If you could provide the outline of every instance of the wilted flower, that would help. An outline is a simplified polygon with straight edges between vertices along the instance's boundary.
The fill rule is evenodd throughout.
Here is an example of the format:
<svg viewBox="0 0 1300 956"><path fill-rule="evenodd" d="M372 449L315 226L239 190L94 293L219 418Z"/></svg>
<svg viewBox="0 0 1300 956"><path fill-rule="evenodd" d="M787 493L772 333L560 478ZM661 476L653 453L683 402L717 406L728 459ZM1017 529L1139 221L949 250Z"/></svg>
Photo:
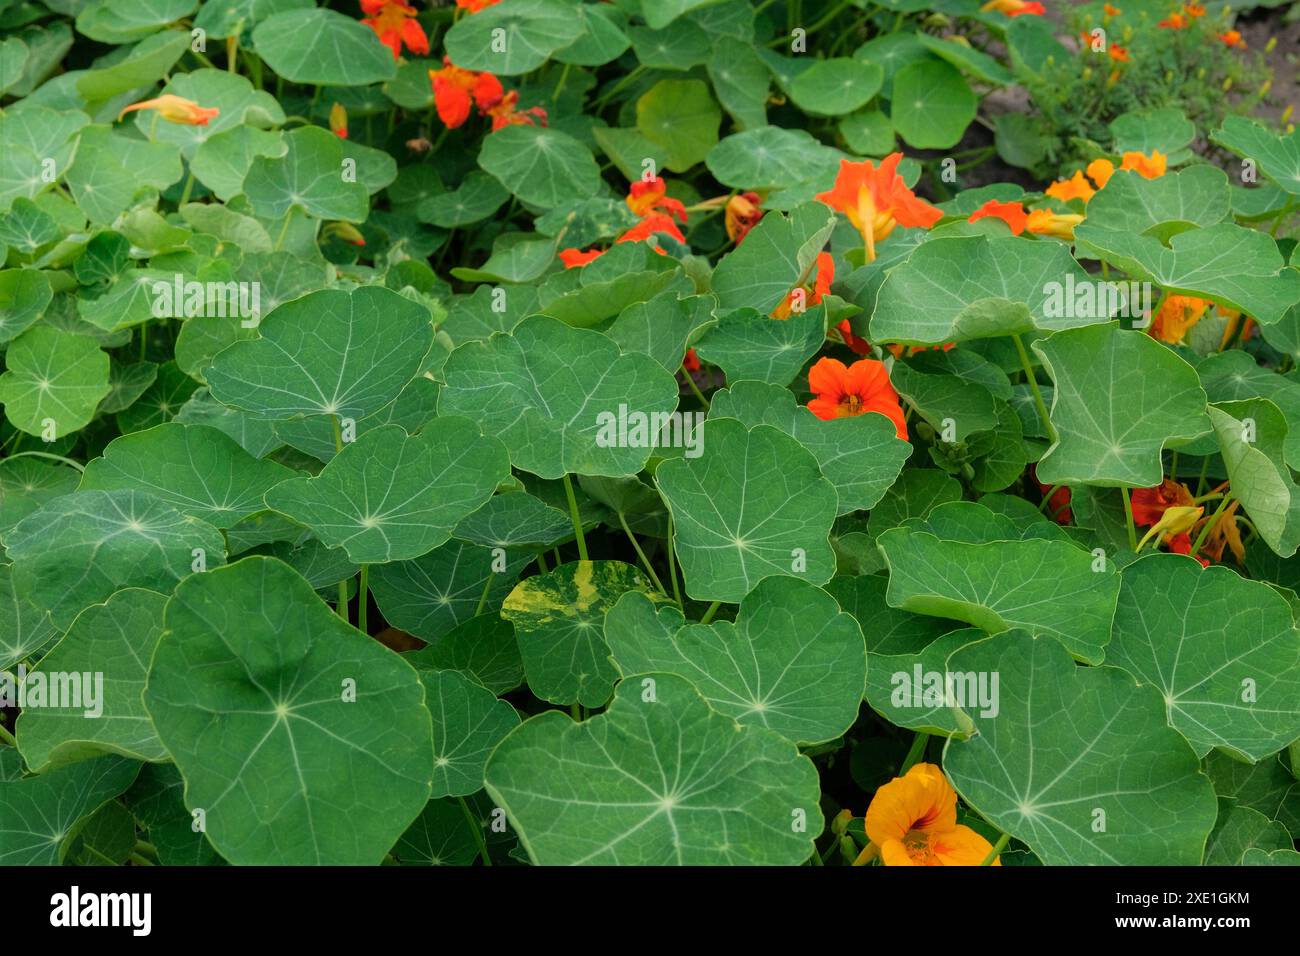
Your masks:
<svg viewBox="0 0 1300 956"><path fill-rule="evenodd" d="M158 97L132 104L124 108L118 115L118 121L128 113L141 110L155 110L163 119L176 124L205 126L221 112L218 108L206 108L193 101L171 94L163 94Z"/></svg>

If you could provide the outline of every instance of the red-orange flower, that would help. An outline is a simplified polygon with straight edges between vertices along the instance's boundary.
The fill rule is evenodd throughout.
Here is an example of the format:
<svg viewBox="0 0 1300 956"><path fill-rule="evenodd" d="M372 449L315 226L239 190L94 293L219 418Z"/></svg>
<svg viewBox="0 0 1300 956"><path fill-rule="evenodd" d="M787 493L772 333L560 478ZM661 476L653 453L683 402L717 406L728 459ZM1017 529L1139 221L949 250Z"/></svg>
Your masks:
<svg viewBox="0 0 1300 956"><path fill-rule="evenodd" d="M425 55L430 52L429 40L422 27L416 18L418 11L404 0L361 0L362 11L370 16L360 21L375 31L382 43L390 49L395 59L400 57L403 45L412 53Z"/></svg>
<svg viewBox="0 0 1300 956"><path fill-rule="evenodd" d="M985 218L996 218L1005 222L1013 234L1019 236L1025 231L1028 215L1020 202L1004 202L996 200L989 200L970 216L968 221L973 223Z"/></svg>
<svg viewBox="0 0 1300 956"><path fill-rule="evenodd" d="M501 1L499 0L455 0L456 6L467 11L470 14L476 13Z"/></svg>
<svg viewBox="0 0 1300 956"><path fill-rule="evenodd" d="M1108 56L1112 59L1118 62L1130 62L1130 57L1127 48L1117 44L1111 44L1108 50Z"/></svg>
<svg viewBox="0 0 1300 956"><path fill-rule="evenodd" d="M643 241L656 233L666 233L681 243L686 244L686 238L674 222L671 215L664 213L654 213L647 216L617 239L617 242Z"/></svg>
<svg viewBox="0 0 1300 956"><path fill-rule="evenodd" d="M444 57L442 69L429 71L435 99L435 104L439 117L447 128L458 128L468 119L472 107L476 105L481 113L485 114L502 101L504 94L499 80L490 73L481 73L454 66L448 57Z"/></svg>
<svg viewBox="0 0 1300 956"><path fill-rule="evenodd" d="M493 132L509 125L537 125L546 126L548 122L548 113L543 107L537 106L522 111L517 108L519 93L513 90L505 94L494 104L486 108L485 114L492 119ZM490 77L490 73L482 75Z"/></svg>
<svg viewBox="0 0 1300 956"><path fill-rule="evenodd" d="M872 412L885 415L895 424L897 437L907 441L907 429L899 398L890 381L884 363L871 359L861 359L846 367L841 361L823 357L809 371L809 389L816 396L808 404L808 408L819 418L825 420L855 416Z"/></svg>
<svg viewBox="0 0 1300 956"><path fill-rule="evenodd" d="M655 177L648 180L640 180L631 184L626 200L628 207L638 216L644 218L656 213L664 213L683 223L687 222L687 214L684 205L678 200L666 196L666 183L661 177Z"/></svg>
<svg viewBox="0 0 1300 956"><path fill-rule="evenodd" d="M176 124L205 126L221 112L218 108L206 108L193 101L171 94L164 94L155 98L135 103L124 108L118 115L119 121L126 113L142 110L156 110L163 119Z"/></svg>
<svg viewBox="0 0 1300 956"><path fill-rule="evenodd" d="M829 292L834 279L834 259L829 253L821 252L817 257L812 287L805 283L792 289L785 298L771 313L772 317L784 320L797 310L801 314L807 307L819 304L823 296Z"/></svg>
<svg viewBox="0 0 1300 956"><path fill-rule="evenodd" d="M752 228L759 222L763 214L759 206L761 199L756 192L747 192L731 196L725 208L724 218L727 235L737 246Z"/></svg>
<svg viewBox="0 0 1300 956"><path fill-rule="evenodd" d="M1168 29L1185 29L1190 23L1182 13L1174 13L1165 19L1159 21L1158 27Z"/></svg>
<svg viewBox="0 0 1300 956"><path fill-rule="evenodd" d="M1162 519L1166 510L1173 507L1193 507L1195 503L1192 493L1185 485L1167 477L1156 487L1134 489L1131 494L1131 505L1135 524L1139 526L1153 526Z"/></svg>
<svg viewBox="0 0 1300 956"><path fill-rule="evenodd" d="M1183 5L1183 12L1190 18L1195 19L1205 15L1206 11L1206 7L1199 4L1192 3Z"/></svg>
<svg viewBox="0 0 1300 956"><path fill-rule="evenodd" d="M1241 33L1237 30L1233 29L1218 35L1218 39L1226 45L1230 47L1245 49L1246 45Z"/></svg>
<svg viewBox="0 0 1300 956"><path fill-rule="evenodd" d="M900 151L885 157L878 168L871 161L855 162L842 160L836 182L831 190L816 195L817 199L848 216L849 220L863 237L869 262L875 259L875 244L889 236L896 226L931 228L942 216L942 212L916 196L897 173L897 167L903 156Z"/></svg>
<svg viewBox="0 0 1300 956"><path fill-rule="evenodd" d="M583 266L604 254L604 250L593 249L584 251L573 248L562 250L557 254L567 269Z"/></svg>
<svg viewBox="0 0 1300 956"><path fill-rule="evenodd" d="M1045 6L1036 0L988 0L981 8L982 13L994 10L1001 12L1010 17L1014 17L1022 15L1045 15Z"/></svg>
<svg viewBox="0 0 1300 956"><path fill-rule="evenodd" d="M701 366L701 362L694 348L688 348L683 358L682 366L689 372L698 371Z"/></svg>
<svg viewBox="0 0 1300 956"><path fill-rule="evenodd" d="M1119 15L1123 12L1121 10L1108 3L1104 3L1103 6L1104 13L1108 16L1114 16Z"/></svg>

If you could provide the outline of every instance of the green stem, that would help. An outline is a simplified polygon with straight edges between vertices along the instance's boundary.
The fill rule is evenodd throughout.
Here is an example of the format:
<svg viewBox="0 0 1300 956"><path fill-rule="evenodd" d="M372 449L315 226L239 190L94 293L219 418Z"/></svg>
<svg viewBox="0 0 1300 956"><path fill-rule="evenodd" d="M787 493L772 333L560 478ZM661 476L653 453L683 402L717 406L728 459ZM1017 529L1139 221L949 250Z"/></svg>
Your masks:
<svg viewBox="0 0 1300 956"><path fill-rule="evenodd" d="M545 550L537 553L536 560L540 573L548 573L548 569L545 558Z"/></svg>
<svg viewBox="0 0 1300 956"><path fill-rule="evenodd" d="M484 866L489 867L493 865L483 836L481 823L473 814L463 796L457 796L458 801L474 835Z"/></svg>
<svg viewBox="0 0 1300 956"><path fill-rule="evenodd" d="M981 866L991 866L1008 844L1010 840L1010 835L1006 833L1002 833L997 841L992 847L990 852L981 864Z"/></svg>
<svg viewBox="0 0 1300 956"><path fill-rule="evenodd" d="M1217 524L1218 520L1233 499L1233 495L1229 491L1224 496L1209 520L1205 523L1193 545L1190 554L1195 557L1204 543L1211 529Z"/></svg>
<svg viewBox="0 0 1300 956"><path fill-rule="evenodd" d="M1045 493L1038 509L1041 513L1048 506L1058 490L1063 486L1059 484L1053 486Z"/></svg>
<svg viewBox="0 0 1300 956"><path fill-rule="evenodd" d="M1123 500L1126 518L1127 532L1129 540L1130 550L1136 552L1138 548L1138 544L1134 518L1129 490L1126 486L1120 488Z"/></svg>
<svg viewBox="0 0 1300 956"><path fill-rule="evenodd" d="M273 249L278 252L281 248L287 235L288 230L297 206L291 205L287 211L280 231Z"/></svg>
<svg viewBox="0 0 1300 956"><path fill-rule="evenodd" d="M702 618L700 623L706 625L710 623L720 606L721 602L719 601L713 601Z"/></svg>
<svg viewBox="0 0 1300 956"><path fill-rule="evenodd" d="M899 771L898 776L904 776L923 757L930 737L929 733L918 731Z"/></svg>
<svg viewBox="0 0 1300 956"><path fill-rule="evenodd" d="M135 847L135 852L155 860L158 858L156 847L152 843L142 840L137 840Z"/></svg>
<svg viewBox="0 0 1300 956"><path fill-rule="evenodd" d="M1037 382L1033 367L1021 336L1017 333L1011 336L1015 344L1018 353L1039 414L1042 419L1047 430L1050 441L1055 444L1058 439L1055 429L1050 420L1047 409Z"/></svg>
<svg viewBox="0 0 1300 956"><path fill-rule="evenodd" d="M674 525L671 513L668 518L667 561L674 598L679 608L684 607L678 581L675 558L674 545Z"/></svg>
<svg viewBox="0 0 1300 956"><path fill-rule="evenodd" d="M142 362L146 360L147 352L147 338L148 322L146 321L139 326L140 336L139 359Z"/></svg>
<svg viewBox="0 0 1300 956"><path fill-rule="evenodd" d="M1278 231L1283 221L1294 205L1294 197L1288 197L1284 206L1274 221L1270 230L1270 236L1276 237Z"/></svg>
<svg viewBox="0 0 1300 956"><path fill-rule="evenodd" d="M586 542L584 536L576 498L571 479L566 472L562 478L579 552L579 558L584 561L589 560Z"/></svg>
<svg viewBox="0 0 1300 956"><path fill-rule="evenodd" d="M1203 460L1202 468L1198 478L1196 493L1199 496L1204 490L1207 479L1208 467L1210 459L1208 455Z"/></svg>
<svg viewBox="0 0 1300 956"><path fill-rule="evenodd" d="M622 512L616 512L620 524L632 545L642 564L658 590L667 597L667 592L648 559L634 534L629 527Z"/></svg>
<svg viewBox="0 0 1300 956"><path fill-rule="evenodd" d="M195 177L191 167L187 177L183 191L177 206L182 206L188 202L195 183Z"/></svg>
<svg viewBox="0 0 1300 956"><path fill-rule="evenodd" d="M698 399L706 412L710 409L710 402L703 394L695 382L689 371L684 370L684 377L690 389Z"/></svg>
<svg viewBox="0 0 1300 956"><path fill-rule="evenodd" d="M575 722L581 722L582 718L579 702L575 702L570 705L570 715Z"/></svg>
<svg viewBox="0 0 1300 956"><path fill-rule="evenodd" d="M360 580L358 594L357 629L364 634L368 634L367 622L368 610L367 606L368 584L368 565L363 563L360 567Z"/></svg>
<svg viewBox="0 0 1300 956"><path fill-rule="evenodd" d="M0 723L0 742L2 742L13 748L17 749L18 745L16 739L4 725Z"/></svg>
<svg viewBox="0 0 1300 956"><path fill-rule="evenodd" d="M806 33L811 34L825 26L849 6L852 0L843 0L839 4L835 5L827 14L806 29Z"/></svg>
<svg viewBox="0 0 1300 956"><path fill-rule="evenodd" d="M490 569L488 574L475 611L475 617L482 613L485 606L489 594L492 581L492 575L493 573Z"/></svg>
<svg viewBox="0 0 1300 956"><path fill-rule="evenodd" d="M156 865L139 854L132 852L129 857L129 860L134 864L140 866L153 866Z"/></svg>
<svg viewBox="0 0 1300 956"><path fill-rule="evenodd" d="M23 451L6 456L10 460L23 457L36 457L48 459L60 462L73 468L80 472L84 472L85 468L82 464L66 457L51 453L38 451Z"/></svg>
<svg viewBox="0 0 1300 956"><path fill-rule="evenodd" d="M1169 474L1170 478L1176 481L1177 479L1178 453L1176 450L1171 453L1171 462Z"/></svg>

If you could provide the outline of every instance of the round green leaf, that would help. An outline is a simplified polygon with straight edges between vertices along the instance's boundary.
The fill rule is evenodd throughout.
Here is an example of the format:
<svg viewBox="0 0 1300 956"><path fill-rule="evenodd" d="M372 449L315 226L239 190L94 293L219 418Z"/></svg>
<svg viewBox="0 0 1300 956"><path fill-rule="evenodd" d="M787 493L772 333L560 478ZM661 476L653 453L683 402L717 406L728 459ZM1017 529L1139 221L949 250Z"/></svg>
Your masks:
<svg viewBox="0 0 1300 956"><path fill-rule="evenodd" d="M449 30L444 40L448 56L456 65L466 69L484 71L500 76L513 76L530 72L545 63L552 54L570 45L582 35L584 19L576 15L570 5L556 0L503 0L470 16L462 17Z"/></svg>
<svg viewBox="0 0 1300 956"><path fill-rule="evenodd" d="M477 792L483 785L483 769L492 750L521 720L513 707L476 682L454 670L421 671L420 677L425 687L428 707L432 715L434 771L432 792L435 798L466 795Z"/></svg>
<svg viewBox="0 0 1300 956"><path fill-rule="evenodd" d="M985 715L975 707L963 707L976 732L967 740L948 739L942 764L958 793L990 823L1028 845L1046 865L1198 865L1217 812L1215 795L1191 748L1177 732L1166 726L1161 697L1153 688L1137 686L1128 673L1113 667L1079 668L1058 641L1018 631L966 646L949 657L947 671L962 675L997 675L1000 691L996 714Z"/></svg>
<svg viewBox="0 0 1300 956"><path fill-rule="evenodd" d="M181 583L165 611L166 630L154 657L143 699L160 737L184 776L186 804L205 811L207 837L226 859L237 865L376 865L426 805L434 767L430 720L418 675L395 654L350 627L317 598L311 586L282 562L253 556Z"/></svg>
<svg viewBox="0 0 1300 956"><path fill-rule="evenodd" d="M489 136L484 142L478 157L479 165L522 201L548 209L569 201L588 198L600 189L599 168L587 147L570 135L555 129L525 124L507 126Z"/></svg>
<svg viewBox="0 0 1300 956"><path fill-rule="evenodd" d="M825 116L842 116L863 107L878 93L884 81L884 71L879 65L848 57L838 57L817 61L797 75L790 87L790 95L795 104L808 113Z"/></svg>
<svg viewBox="0 0 1300 956"><path fill-rule="evenodd" d="M121 588L138 587L169 594L177 581L194 571L217 566L225 560L225 542L220 531L207 523L181 513L147 492L136 490L111 491L82 491L56 498L20 522L5 540L8 553L14 564L14 586L50 610L55 627L65 631L83 608L103 601Z"/></svg>
<svg viewBox="0 0 1300 956"><path fill-rule="evenodd" d="M748 430L738 420L724 418L708 420L702 428L702 455L666 461L655 471L655 482L670 509L675 525L675 549L690 598L737 603L764 578L775 575L797 576L813 584L824 584L834 572L834 556L828 539L839 501L834 486L822 476L816 459L792 437L765 423Z"/></svg>
<svg viewBox="0 0 1300 956"><path fill-rule="evenodd" d="M0 773L0 839L0 866L59 866L71 840L67 839L75 830L79 822L130 787L140 769L139 762L118 756L107 756L53 769L41 774L24 777L6 772ZM9 760L18 763L17 752L4 747L0 752L0 770L9 771Z"/></svg>
<svg viewBox="0 0 1300 956"><path fill-rule="evenodd" d="M322 219L364 222L369 214L369 192L360 174L354 171L349 176L345 164L344 148L337 136L317 126L304 126L284 133L281 137L285 151L281 156L269 145L260 145L254 139L250 146L259 152L251 158L242 189L256 213L267 218L283 219L297 209Z"/></svg>
<svg viewBox="0 0 1300 956"><path fill-rule="evenodd" d="M1181 555L1153 554L1125 567L1108 659L1162 692L1170 725L1181 733L1202 757L1216 746L1253 762L1276 752L1300 734L1300 638L1285 600L1266 584L1247 580L1225 567L1201 568L1197 562Z"/></svg>
<svg viewBox="0 0 1300 956"><path fill-rule="evenodd" d="M118 591L104 603L89 607L77 617L62 640L43 658L38 669L28 674L25 684L29 702L38 682L52 688L67 675L80 682L80 697L75 706L61 706L54 698L23 710L15 729L26 764L36 772L109 752L141 760L161 761L168 758L145 712L141 696L153 651L162 635L164 594L133 588Z"/></svg>
<svg viewBox="0 0 1300 956"><path fill-rule="evenodd" d="M902 68L894 78L891 105L891 118L894 128L907 143L916 148L946 149L956 145L975 116L979 102L959 71L945 62L921 61Z"/></svg>
<svg viewBox="0 0 1300 956"><path fill-rule="evenodd" d="M291 470L274 462L255 459L233 440L215 428L172 422L117 438L107 446L102 456L87 464L80 490L145 490L183 513L224 529L264 507L263 496L272 487L295 476Z"/></svg>
<svg viewBox="0 0 1300 956"><path fill-rule="evenodd" d="M291 82L321 86L363 86L391 79L395 73L395 62L390 50L380 43L376 33L356 19L328 9L305 9L279 13L265 19L254 28L252 38L255 51L276 74Z"/></svg>
<svg viewBox="0 0 1300 956"><path fill-rule="evenodd" d="M1209 432L1210 424L1206 414L1206 395L1192 366L1145 333L1108 324L1058 332L1033 344L1055 386L1049 416L1058 436L1036 467L1039 480L1047 484L1153 487L1162 480L1161 449Z"/></svg>
<svg viewBox="0 0 1300 956"><path fill-rule="evenodd" d="M7 670L17 663L33 658L39 659L41 652L59 636L47 608L37 606L25 591L20 591L14 582L12 564L0 565L0 670Z"/></svg>
<svg viewBox="0 0 1300 956"><path fill-rule="evenodd" d="M623 673L663 672L676 674L692 682L713 709L744 724L763 726L803 746L834 740L848 730L858 716L867 669L865 643L858 623L821 589L791 578L768 578L742 600L736 623L722 621L707 625L687 624L675 606L657 610L649 598L637 593L625 594L606 616L605 631L616 664Z"/></svg>
<svg viewBox="0 0 1300 956"><path fill-rule="evenodd" d="M707 84L699 80L662 80L638 99L636 106L636 128L643 136L666 151L665 167L674 172L684 172L697 163L702 162L718 141L721 111L709 92Z"/></svg>
<svg viewBox="0 0 1300 956"><path fill-rule="evenodd" d="M285 419L305 415L331 415L361 419L391 403L418 372L432 341L433 333L427 308L383 287L369 286L347 291L322 289L281 305L261 321L257 340L237 342L220 353L204 373L215 399L267 418Z"/></svg>
<svg viewBox="0 0 1300 956"><path fill-rule="evenodd" d="M671 412L677 402L677 385L672 376L646 354L623 352L602 333L573 328L548 317L534 316L519 324L510 334L464 344L451 354L443 371L446 384L439 398L439 414L469 417L506 443L514 466L546 478L558 478L567 473L617 477L635 474L643 468L652 450L652 435L637 445L617 442L619 407L651 416Z"/></svg>
<svg viewBox="0 0 1300 956"><path fill-rule="evenodd" d="M25 331L41 316L52 300L53 294L49 281L44 272L32 269L0 269L0 344L10 341Z"/></svg>
<svg viewBox="0 0 1300 956"><path fill-rule="evenodd" d="M6 417L15 427L31 435L60 438L84 427L94 415L99 402L109 391L109 359L93 338L62 332L44 324L29 329L11 343L5 355L7 370L0 378L0 404L4 404Z"/></svg>
<svg viewBox="0 0 1300 956"><path fill-rule="evenodd" d="M518 688L524 681L523 667L512 624L495 612L469 619L432 643L405 656L417 669L450 670L457 671L498 695Z"/></svg>
<svg viewBox="0 0 1300 956"><path fill-rule="evenodd" d="M310 528L327 546L344 548L354 563L367 564L414 559L446 542L459 521L487 501L499 483L509 476L509 462L505 447L496 438L482 436L473 421L439 417L412 438L397 424L372 428L336 455L316 478L290 478L266 493L266 505Z"/></svg>
<svg viewBox="0 0 1300 956"><path fill-rule="evenodd" d="M523 723L496 748L486 767L488 794L504 808L531 860L538 865L614 864L619 865L796 865L814 852L813 838L823 827L815 766L786 739L761 727L737 725L733 718L714 712L689 682L672 674L654 674L622 681L608 711L578 725L556 711L547 711Z"/></svg>

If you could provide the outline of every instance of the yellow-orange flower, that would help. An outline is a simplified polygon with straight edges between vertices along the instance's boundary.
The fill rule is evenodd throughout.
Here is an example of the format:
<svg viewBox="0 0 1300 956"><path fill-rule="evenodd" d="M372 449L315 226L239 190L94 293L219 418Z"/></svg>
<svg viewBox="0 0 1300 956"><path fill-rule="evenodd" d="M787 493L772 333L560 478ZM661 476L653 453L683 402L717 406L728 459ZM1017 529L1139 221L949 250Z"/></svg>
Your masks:
<svg viewBox="0 0 1300 956"><path fill-rule="evenodd" d="M1205 15L1206 11L1206 7L1202 5L1193 3L1183 5L1183 12L1190 18L1195 19Z"/></svg>
<svg viewBox="0 0 1300 956"><path fill-rule="evenodd" d="M1037 209L1030 212L1027 221L1027 230L1032 233L1043 235L1047 235L1066 240L1072 240L1074 227L1084 221L1084 216L1076 214L1059 214L1047 209Z"/></svg>
<svg viewBox="0 0 1300 956"><path fill-rule="evenodd" d="M1174 29L1174 30L1186 28L1190 23L1182 13L1175 13L1164 19L1158 22L1158 27L1166 29Z"/></svg>
<svg viewBox="0 0 1300 956"><path fill-rule="evenodd" d="M903 777L897 777L877 790L866 813L865 830L870 843L862 857L868 858L876 852L885 866L980 866L993 848L987 840L971 828L956 822L957 795L938 766L918 762ZM1000 865L1000 857L994 860L992 865Z"/></svg>
<svg viewBox="0 0 1300 956"><path fill-rule="evenodd" d="M348 116L346 108L342 103L335 102L332 106L329 115L329 127L340 139L348 139Z"/></svg>
<svg viewBox="0 0 1300 956"><path fill-rule="evenodd" d="M1116 169L1110 160L1103 158L1098 158L1089 163L1086 169L1087 176L1094 182L1098 190L1103 189Z"/></svg>
<svg viewBox="0 0 1300 956"><path fill-rule="evenodd" d="M1094 195L1096 191L1080 171L1076 171L1070 179L1055 182L1045 190L1047 195L1065 202L1077 198L1086 203Z"/></svg>
<svg viewBox="0 0 1300 956"><path fill-rule="evenodd" d="M1194 296L1171 295L1166 298L1152 321L1150 334L1156 339L1171 344L1181 343L1190 329L1203 317L1210 305L1209 301Z"/></svg>
<svg viewBox="0 0 1300 956"><path fill-rule="evenodd" d="M142 110L155 110L161 117L169 122L186 125L208 125L211 119L216 118L221 111L217 108L206 108L193 101L171 94L163 94L158 97L129 105L118 114L118 121L127 113Z"/></svg>
<svg viewBox="0 0 1300 956"><path fill-rule="evenodd" d="M684 205L678 200L666 196L666 181L659 177L655 177L648 180L639 180L631 184L625 201L629 208L638 216L644 218L655 213L662 212L676 218L684 223L688 220Z"/></svg>
<svg viewBox="0 0 1300 956"><path fill-rule="evenodd" d="M889 236L896 226L929 228L942 217L941 211L916 196L897 173L897 167L903 156L899 151L884 158L878 168L871 161L855 162L842 160L836 182L831 190L816 195L817 199L846 215L863 238L868 262L876 259L875 244Z"/></svg>
<svg viewBox="0 0 1300 956"><path fill-rule="evenodd" d="M823 252L818 254L815 266L815 277L810 289L806 284L797 287L790 292L771 314L775 318L785 320L793 313L796 298L802 298L802 304L805 308L820 303L823 296L829 293L834 277L834 259L829 253Z"/></svg>
<svg viewBox="0 0 1300 956"><path fill-rule="evenodd" d="M747 234L759 221L763 214L760 205L760 196L754 192L746 192L731 196L726 205L724 215L725 228L728 236L734 244L739 244Z"/></svg>
<svg viewBox="0 0 1300 956"><path fill-rule="evenodd" d="M1167 156L1158 150L1153 150L1150 156L1137 151L1128 151L1123 154L1120 168L1126 170L1133 170L1146 179L1154 179L1163 176L1167 169Z"/></svg>
<svg viewBox="0 0 1300 956"><path fill-rule="evenodd" d="M1103 6L1104 13L1108 16L1115 16L1120 15L1122 11L1108 3L1104 3Z"/></svg>

